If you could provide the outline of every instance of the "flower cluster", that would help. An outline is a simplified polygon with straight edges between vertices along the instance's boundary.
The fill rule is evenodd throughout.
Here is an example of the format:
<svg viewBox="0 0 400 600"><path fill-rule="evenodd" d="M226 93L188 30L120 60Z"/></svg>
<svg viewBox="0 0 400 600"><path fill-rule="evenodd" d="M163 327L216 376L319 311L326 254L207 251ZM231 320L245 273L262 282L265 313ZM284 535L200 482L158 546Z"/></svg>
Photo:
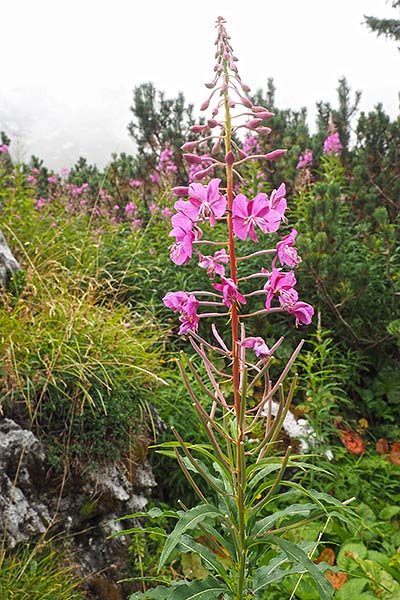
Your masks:
<svg viewBox="0 0 400 600"><path fill-rule="evenodd" d="M323 154L328 154L332 153L333 154L340 155L343 148L340 140L339 133L335 132L334 134L330 135L325 139L323 149Z"/></svg>
<svg viewBox="0 0 400 600"><path fill-rule="evenodd" d="M207 110L217 89L220 97L206 123L193 126L191 132L204 135L201 139L183 144L184 157L192 170L193 181L186 187L174 188L175 196L182 197L175 202L170 236L175 238L170 248L170 259L177 265L185 265L196 255L200 267L205 269L212 283L212 290L188 293L181 291L167 293L163 300L165 305L180 315L180 334L197 333L200 319L204 316L220 317L230 315L232 322L241 323L255 313L241 314L248 297L258 295L264 296L264 305L256 314L284 311L294 316L296 324L310 324L314 310L312 306L300 300L295 288L296 280L294 269L302 262L295 247L297 232L295 228L276 241L273 248L265 249L265 236L276 234L281 226L287 224L285 213L287 208L286 187L283 183L269 194L261 191L255 194L234 193L241 178L238 168L249 160L276 160L286 153L281 148L261 155L257 135L267 135L271 130L263 123L274 115L266 108L253 105L247 96L249 89L241 80L222 20L218 20L219 34L217 42L217 61L214 80L205 86L213 91L203 104L202 109ZM241 262L256 256L263 259L272 255L272 261L251 275L240 277L238 272ZM242 348L252 348L258 358L270 357L270 351L262 338L242 336ZM250 240L258 245L262 237L262 250L238 256L239 241ZM227 234L223 242L206 239L206 233L211 231L218 225L226 228ZM257 278L264 280L262 287L251 292L239 290L245 282ZM241 148L233 134L242 127L249 131ZM213 143L211 154L196 154L196 149L209 148L208 141ZM215 244L220 247L212 254L202 253L203 249ZM312 162L312 154L309 150L301 159L304 165ZM239 105L245 109L240 115L232 115L231 109ZM226 177L215 177L214 172L222 167ZM199 181L211 177L207 184ZM225 118L218 114L225 111ZM169 159L165 149L165 160ZM204 308L209 312L200 312Z"/></svg>
<svg viewBox="0 0 400 600"><path fill-rule="evenodd" d="M308 150L301 155L300 156L299 160L296 166L296 169L300 169L311 166L313 161L313 154L311 150Z"/></svg>

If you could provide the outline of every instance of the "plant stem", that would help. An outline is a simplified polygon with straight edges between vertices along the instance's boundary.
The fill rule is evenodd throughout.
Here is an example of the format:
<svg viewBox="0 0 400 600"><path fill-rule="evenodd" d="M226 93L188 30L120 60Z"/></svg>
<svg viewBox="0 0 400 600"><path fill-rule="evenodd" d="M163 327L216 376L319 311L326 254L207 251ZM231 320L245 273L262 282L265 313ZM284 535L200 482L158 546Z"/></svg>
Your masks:
<svg viewBox="0 0 400 600"><path fill-rule="evenodd" d="M237 478L231 478L238 485L235 491L238 525L238 569L236 583L236 590L234 594L234 600L242 600L246 581L246 564L247 560L245 518L245 501L244 497L246 462L244 447L244 439L246 399L245 394L241 395L240 384L240 357L239 334L239 317L236 301L231 307L232 355L232 378L236 419L236 438L234 442L236 449L236 466ZM233 201L233 165L226 162L226 173L228 212L228 239L229 255L230 277L237 285L237 267L232 213ZM227 156L232 150L232 130L228 91L224 91L225 113L225 151ZM225 75L227 83L229 79L228 68L225 61Z"/></svg>

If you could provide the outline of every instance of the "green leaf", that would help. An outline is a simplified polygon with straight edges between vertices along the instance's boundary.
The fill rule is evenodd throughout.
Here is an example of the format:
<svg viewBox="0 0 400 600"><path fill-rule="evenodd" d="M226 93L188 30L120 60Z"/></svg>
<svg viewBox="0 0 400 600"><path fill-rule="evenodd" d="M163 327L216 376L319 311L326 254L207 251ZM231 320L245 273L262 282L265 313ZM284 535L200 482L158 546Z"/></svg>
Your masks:
<svg viewBox="0 0 400 600"><path fill-rule="evenodd" d="M145 592L137 592L129 596L129 600L166 600L170 592L170 588L163 586L158 586Z"/></svg>
<svg viewBox="0 0 400 600"><path fill-rule="evenodd" d="M223 515L215 506L208 504L201 504L189 510L182 515L175 527L167 539L160 557L158 570L163 566L173 550L179 542L183 533L194 528L197 525L204 520Z"/></svg>
<svg viewBox="0 0 400 600"><path fill-rule="evenodd" d="M323 576L318 568L310 559L304 551L300 547L285 539L284 538L274 537L274 540L277 544L290 560L305 567L306 571L310 574L316 583L319 591L321 600L332 600L334 591L333 587L327 579Z"/></svg>
<svg viewBox="0 0 400 600"><path fill-rule="evenodd" d="M196 541L191 536L184 534L179 542L178 550L184 553L189 552L195 552L201 559L206 568L211 568L220 574L223 579L227 582L228 575L223 567L222 563L210 549Z"/></svg>
<svg viewBox="0 0 400 600"><path fill-rule="evenodd" d="M166 600L217 600L221 594L225 594L229 593L229 588L210 577L200 581L197 580L192 582L174 586L169 590L169 594L166 598ZM230 595L223 596L226 600L231 599Z"/></svg>
<svg viewBox="0 0 400 600"><path fill-rule="evenodd" d="M305 566L297 565L289 569L280 569L279 565L287 564L288 560L286 556L279 554L279 562L275 559L268 564L258 568L254 574L251 588L254 598L262 598L264 595L258 596L259 593L272 584L277 583L289 575L294 574L300 574L306 572Z"/></svg>
<svg viewBox="0 0 400 600"><path fill-rule="evenodd" d="M390 520L391 519L395 516L400 513L400 506L394 505L389 505L385 507L380 511L379 515L382 519L386 520Z"/></svg>
<svg viewBox="0 0 400 600"><path fill-rule="evenodd" d="M312 510L316 510L316 506L313 504L307 503L309 504L294 504L284 509L275 512L267 516L256 522L251 533L252 536L260 536L267 533L270 528L274 524L283 517L308 516Z"/></svg>

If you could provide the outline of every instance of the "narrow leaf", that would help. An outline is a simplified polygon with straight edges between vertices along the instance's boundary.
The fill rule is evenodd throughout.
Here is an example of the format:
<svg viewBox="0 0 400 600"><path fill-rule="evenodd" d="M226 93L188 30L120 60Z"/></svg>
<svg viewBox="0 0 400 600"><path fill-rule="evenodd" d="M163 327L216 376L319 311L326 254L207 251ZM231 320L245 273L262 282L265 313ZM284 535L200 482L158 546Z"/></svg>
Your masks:
<svg viewBox="0 0 400 600"><path fill-rule="evenodd" d="M159 560L159 570L160 570L180 540L183 533L194 528L195 527L204 520L222 515L222 513L214 506L210 504L201 504L191 509L184 513L169 536L165 544Z"/></svg>
<svg viewBox="0 0 400 600"><path fill-rule="evenodd" d="M327 579L323 576L318 568L310 559L304 551L300 547L285 539L284 538L274 537L274 540L277 544L290 560L306 568L306 570L312 577L317 585L321 600L332 600L334 591L333 587Z"/></svg>
<svg viewBox="0 0 400 600"><path fill-rule="evenodd" d="M200 557L203 563L206 568L211 568L217 572L225 581L228 576L221 562L215 554L208 548L202 544L196 541L191 537L185 534L181 539L178 546L178 550L185 553L188 552L194 552Z"/></svg>
<svg viewBox="0 0 400 600"><path fill-rule="evenodd" d="M275 524L277 521L283 517L308 516L312 510L316 510L316 506L313 504L307 503L309 504L294 504L284 509L275 512L260 520L256 522L253 529L251 533L252 536L259 536L267 533L271 526Z"/></svg>
<svg viewBox="0 0 400 600"><path fill-rule="evenodd" d="M163 586L156 586L158 587L152 588L145 592L137 592L129 596L129 600L166 600L170 592L170 588Z"/></svg>
<svg viewBox="0 0 400 600"><path fill-rule="evenodd" d="M218 582L214 579L209 577L203 580L197 580L181 585L173 586L170 590L166 600L217 600L221 595L229 592L229 589L225 585ZM223 596L227 600L231 596Z"/></svg>

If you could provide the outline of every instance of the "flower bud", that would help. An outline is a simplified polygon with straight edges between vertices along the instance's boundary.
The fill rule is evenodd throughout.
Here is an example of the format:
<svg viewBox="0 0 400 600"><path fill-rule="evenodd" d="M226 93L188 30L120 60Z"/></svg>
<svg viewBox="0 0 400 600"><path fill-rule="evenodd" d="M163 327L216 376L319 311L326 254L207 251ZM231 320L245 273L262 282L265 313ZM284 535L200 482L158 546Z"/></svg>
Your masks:
<svg viewBox="0 0 400 600"><path fill-rule="evenodd" d="M240 160L242 160L248 157L247 156L247 155L243 150L239 149L238 152L238 156Z"/></svg>
<svg viewBox="0 0 400 600"><path fill-rule="evenodd" d="M189 164L201 164L202 162L202 157L201 157L197 155L188 153L184 153L183 156L188 163L189 161Z"/></svg>
<svg viewBox="0 0 400 600"><path fill-rule="evenodd" d="M209 107L210 101L210 99L208 99L204 101L200 107L201 112L202 111L205 110Z"/></svg>
<svg viewBox="0 0 400 600"><path fill-rule="evenodd" d="M199 143L199 141L191 141L193 142L188 142L182 145L181 148L184 151L188 152L192 152Z"/></svg>
<svg viewBox="0 0 400 600"><path fill-rule="evenodd" d="M264 158L268 160L277 160L286 154L287 150L285 149L277 149L264 155Z"/></svg>
<svg viewBox="0 0 400 600"><path fill-rule="evenodd" d="M221 146L221 139L218 139L212 147L211 152L212 154L216 154L220 152Z"/></svg>
<svg viewBox="0 0 400 600"><path fill-rule="evenodd" d="M246 84L242 83L241 86L243 91L246 92L250 92L251 90L251 88Z"/></svg>
<svg viewBox="0 0 400 600"><path fill-rule="evenodd" d="M221 124L214 119L209 119L207 122L208 127L211 129Z"/></svg>
<svg viewBox="0 0 400 600"><path fill-rule="evenodd" d="M262 118L260 119L266 120L274 116L274 113L273 113L269 111L265 110L263 111L256 111L257 115L257 118Z"/></svg>
<svg viewBox="0 0 400 600"><path fill-rule="evenodd" d="M260 112L268 112L268 109L262 106L253 106L253 111L257 113Z"/></svg>
<svg viewBox="0 0 400 600"><path fill-rule="evenodd" d="M244 125L248 128L251 129L255 129L259 126L262 121L262 119L257 118L255 119L250 120Z"/></svg>
<svg viewBox="0 0 400 600"><path fill-rule="evenodd" d="M252 104L250 100L246 97L242 96L240 96L241 101L244 106L250 109L252 108Z"/></svg>
<svg viewBox="0 0 400 600"><path fill-rule="evenodd" d="M187 196L189 192L189 187L185 186L176 186L178 187L174 187L172 190L175 196Z"/></svg>
<svg viewBox="0 0 400 600"><path fill-rule="evenodd" d="M269 134L271 132L271 128L267 127L257 127L256 130L257 133L261 135Z"/></svg>
<svg viewBox="0 0 400 600"><path fill-rule="evenodd" d="M190 128L193 133L202 133L203 131L203 126L201 125L193 125L195 126L191 126L191 128Z"/></svg>
<svg viewBox="0 0 400 600"><path fill-rule="evenodd" d="M228 166L232 166L234 164L235 160L235 156L233 152L234 151L230 151L226 154L225 159L225 161Z"/></svg>

